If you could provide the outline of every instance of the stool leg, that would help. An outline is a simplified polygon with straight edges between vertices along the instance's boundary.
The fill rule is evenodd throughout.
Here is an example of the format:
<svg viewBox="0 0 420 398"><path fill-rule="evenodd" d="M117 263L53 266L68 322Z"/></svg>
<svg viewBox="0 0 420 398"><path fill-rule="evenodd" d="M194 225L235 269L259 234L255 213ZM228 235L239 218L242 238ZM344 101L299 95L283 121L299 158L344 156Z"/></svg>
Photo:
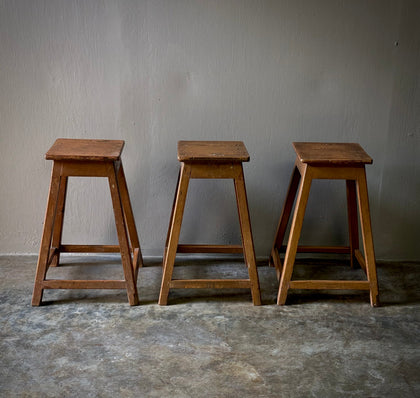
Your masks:
<svg viewBox="0 0 420 398"><path fill-rule="evenodd" d="M346 180L347 203L348 219L349 234L350 256L350 260L351 268L355 267L354 266L355 250L359 250L359 236L358 229L357 208L356 185L354 180Z"/></svg>
<svg viewBox="0 0 420 398"><path fill-rule="evenodd" d="M284 265L280 281L277 302L278 305L284 305L286 301L289 285L292 276L294 263L304 217L312 180L312 173L309 167L305 165L304 173L301 181L293 218L289 237L284 261Z"/></svg>
<svg viewBox="0 0 420 398"><path fill-rule="evenodd" d="M124 217L123 205L117 176L118 174L115 164L109 164L109 170L108 177L111 194L118 237L122 262L126 284L128 300L130 305L137 305L139 300L137 290L136 281L134 278L134 272L131 257L126 225Z"/></svg>
<svg viewBox="0 0 420 398"><path fill-rule="evenodd" d="M138 268L143 266L143 260L136 226L130 199L127 184L123 167L122 162L119 167L118 176L118 181L124 214L129 234L129 238L131 243L131 247L133 252L133 268L135 275L135 280L137 280Z"/></svg>
<svg viewBox="0 0 420 398"><path fill-rule="evenodd" d="M32 302L32 306L38 306L41 304L43 293L43 289L42 284L46 277L52 236L52 232L53 228L57 205L57 200L60 182L60 166L54 161L51 178L49 192L42 236L36 272Z"/></svg>
<svg viewBox="0 0 420 398"><path fill-rule="evenodd" d="M57 208L53 230L52 242L51 246L51 250L56 252L51 262L50 266L58 266L60 259L60 247L62 240L62 236L64 217L66 197L67 192L68 180L67 176L60 176L59 190L58 195Z"/></svg>
<svg viewBox="0 0 420 398"><path fill-rule="evenodd" d="M176 201L177 196L176 193L178 190L180 179L181 167L178 174L178 175L176 187L173 202L170 219L166 239L164 252L162 265L164 265L166 261L167 254L169 241L170 236L171 228L174 212Z"/></svg>
<svg viewBox="0 0 420 398"><path fill-rule="evenodd" d="M295 163L295 165L291 177L286 197L281 214L278 225L274 241L270 255L270 264L271 260L276 269L277 275L278 281L280 278L282 267L281 261L278 253L282 246L284 237L290 217L300 180L301 177L298 169Z"/></svg>
<svg viewBox="0 0 420 398"><path fill-rule="evenodd" d="M168 234L168 243L165 256L164 255L163 272L159 301L159 305L166 305L167 303L174 265L178 244L187 193L191 171L191 166L182 162L179 181L176 193L174 206L170 223Z"/></svg>
<svg viewBox="0 0 420 398"><path fill-rule="evenodd" d="M360 219L365 257L367 278L370 284L370 302L372 306L379 306L378 291L378 287L376 267L372 232L370 215L368 194L365 170L364 168L360 170L357 181L357 193L359 205Z"/></svg>
<svg viewBox="0 0 420 398"><path fill-rule="evenodd" d="M261 305L261 299L258 275L256 264L255 254L252 233L249 212L247 197L242 165L242 164L237 166L240 170L239 176L235 177L234 181L237 204L242 240L244 251L244 256L248 271L251 284L251 291L253 303L255 305Z"/></svg>

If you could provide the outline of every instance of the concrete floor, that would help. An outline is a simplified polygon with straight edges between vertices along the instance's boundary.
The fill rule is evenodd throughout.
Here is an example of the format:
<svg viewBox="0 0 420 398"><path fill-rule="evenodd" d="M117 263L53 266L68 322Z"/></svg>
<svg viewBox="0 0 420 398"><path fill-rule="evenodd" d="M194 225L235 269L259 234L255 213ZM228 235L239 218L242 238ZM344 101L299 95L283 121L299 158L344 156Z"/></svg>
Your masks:
<svg viewBox="0 0 420 398"><path fill-rule="evenodd" d="M35 308L30 306L36 261L35 256L1 256L0 261L0 322L0 397L319 397L420 397L420 263L378 263L378 270L382 308L371 308L366 292L331 293L315 292L294 292L288 296L288 305L281 307L275 305L277 284L274 270L263 264L258 268L264 306L253 307L249 291L231 291L177 290L170 293L170 305L163 307L157 305L161 274L159 262L149 260L139 274L140 305L134 308L128 305L125 291L72 290L48 291L44 294L45 305ZM51 270L50 278L59 273L65 277L87 278L98 272L105 278L121 277L120 261L114 257L66 257L64 263L73 265ZM190 260L179 263L176 274L194 277L244 275L245 267L239 262ZM300 260L296 274L303 277L307 273L359 278L361 270L350 270L344 262Z"/></svg>

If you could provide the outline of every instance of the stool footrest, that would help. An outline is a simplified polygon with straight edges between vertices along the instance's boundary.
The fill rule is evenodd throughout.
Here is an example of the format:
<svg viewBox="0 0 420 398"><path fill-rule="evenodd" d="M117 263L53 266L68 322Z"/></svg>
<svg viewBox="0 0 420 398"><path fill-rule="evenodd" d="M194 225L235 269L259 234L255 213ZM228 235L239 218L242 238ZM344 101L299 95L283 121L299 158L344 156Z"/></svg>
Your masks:
<svg viewBox="0 0 420 398"><path fill-rule="evenodd" d="M322 289L345 290L370 290L370 285L369 281L357 281L335 280L296 280L289 282L289 289Z"/></svg>
<svg viewBox="0 0 420 398"><path fill-rule="evenodd" d="M350 254L351 250L349 246L307 246L303 245L297 247L297 253L325 253L346 254ZM283 245L280 250L280 252L285 252L287 247Z"/></svg>
<svg viewBox="0 0 420 398"><path fill-rule="evenodd" d="M170 283L170 288L207 288L212 289L235 288L245 288L249 289L251 287L251 283L249 279L193 279L189 280L172 280Z"/></svg>
<svg viewBox="0 0 420 398"><path fill-rule="evenodd" d="M127 285L124 280L63 280L52 279L48 280L44 280L41 284L43 289L125 289Z"/></svg>
<svg viewBox="0 0 420 398"><path fill-rule="evenodd" d="M177 248L177 253L239 253L243 254L243 247L240 245L210 245L188 244L180 244Z"/></svg>
<svg viewBox="0 0 420 398"><path fill-rule="evenodd" d="M120 249L119 245L60 245L59 251L62 253L119 253Z"/></svg>

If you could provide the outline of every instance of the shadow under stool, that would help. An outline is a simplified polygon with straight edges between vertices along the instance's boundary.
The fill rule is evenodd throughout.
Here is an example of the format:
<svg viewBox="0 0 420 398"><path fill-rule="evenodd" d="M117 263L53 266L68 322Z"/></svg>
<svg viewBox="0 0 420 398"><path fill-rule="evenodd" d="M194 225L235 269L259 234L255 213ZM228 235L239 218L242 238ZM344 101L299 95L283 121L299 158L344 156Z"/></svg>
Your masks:
<svg viewBox="0 0 420 398"><path fill-rule="evenodd" d="M166 242L163 261L163 273L159 301L159 305L166 305L170 288L246 288L251 289L253 305L260 305L261 301L259 283L246 192L242 163L249 160L249 155L243 142L235 141L178 141L178 159L181 163L178 180ZM178 244L188 188L190 179L233 179L236 195L242 241L242 245L202 245ZM175 259L177 253L243 253L250 279L192 279L186 280L172 279Z"/></svg>
<svg viewBox="0 0 420 398"><path fill-rule="evenodd" d="M372 164L372 159L359 144L351 143L322 143L294 142L293 146L296 153L296 159L287 193L270 256L270 264L275 266L280 281L277 300L278 305L285 304L289 289L311 289L364 290L369 291L371 306L379 306L377 275L373 242L365 168L365 164ZM328 247L316 246L299 246L298 244L312 181L314 179L339 179L346 180L347 202L349 237L349 246ZM355 258L367 275L367 280L291 280L295 259L297 252L310 253L335 253L350 254L352 267ZM282 246L283 241L295 199L297 195L287 246ZM360 218L364 256L359 248L358 211ZM283 265L279 254L285 252Z"/></svg>
<svg viewBox="0 0 420 398"><path fill-rule="evenodd" d="M53 166L46 212L33 292L32 305L37 306L41 304L44 289L126 289L130 305L138 305L138 294L136 284L139 266L142 266L142 257L134 218L121 159L124 141L118 140L62 139L57 139L46 155L46 160L53 160ZM61 244L68 179L72 176L83 177L104 177L108 178L117 232L119 245L71 245ZM60 253L120 253L124 275L124 280L77 280L47 279L47 272L50 266L58 266L60 261Z"/></svg>

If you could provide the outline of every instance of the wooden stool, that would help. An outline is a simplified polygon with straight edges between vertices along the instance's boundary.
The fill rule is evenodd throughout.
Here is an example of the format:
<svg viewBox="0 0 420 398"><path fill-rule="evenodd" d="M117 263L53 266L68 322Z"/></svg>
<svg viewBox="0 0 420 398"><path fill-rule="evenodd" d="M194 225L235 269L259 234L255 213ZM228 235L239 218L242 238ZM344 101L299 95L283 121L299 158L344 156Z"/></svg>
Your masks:
<svg viewBox="0 0 420 398"><path fill-rule="evenodd" d="M46 154L46 159L54 161L44 225L38 261L32 303L33 307L40 305L44 289L126 289L130 305L138 305L138 296L136 284L139 265L142 266L142 257L136 228L123 168L120 158L125 141L117 140L58 139ZM68 176L91 177L108 177L118 237L119 245L61 245ZM59 266L60 254L65 252L86 253L120 252L125 280L63 280L45 279L49 266Z"/></svg>
<svg viewBox="0 0 420 398"><path fill-rule="evenodd" d="M167 237L163 261L163 273L159 301L159 305L166 305L170 288L250 288L254 305L261 305L259 284L250 222L242 162L249 161L249 155L243 142L217 141L179 141L178 146L178 159L181 165ZM189 182L190 178L208 179L212 178L223 179L233 179L235 188L242 240L242 245L178 245L182 220ZM249 279L206 279L172 280L173 271L176 253L243 253L249 274Z"/></svg>
<svg viewBox="0 0 420 398"><path fill-rule="evenodd" d="M371 164L372 160L366 153L359 144L341 143L293 143L297 156L286 198L280 218L269 262L276 267L277 276L280 280L277 303L279 305L285 304L287 294L289 289L319 289L370 290L370 301L372 306L378 306L378 289L376 268L369 207L368 194L365 170L365 164ZM346 180L350 246L346 247L330 247L298 246L299 239L311 185L312 179L342 179ZM291 280L296 252L315 253L350 253L352 267L354 256L367 274L367 280L354 281L338 280ZM283 240L297 191L298 193L287 247L282 246ZM359 241L357 211L358 202L365 258L359 249ZM279 252L285 252L284 266L282 266Z"/></svg>

